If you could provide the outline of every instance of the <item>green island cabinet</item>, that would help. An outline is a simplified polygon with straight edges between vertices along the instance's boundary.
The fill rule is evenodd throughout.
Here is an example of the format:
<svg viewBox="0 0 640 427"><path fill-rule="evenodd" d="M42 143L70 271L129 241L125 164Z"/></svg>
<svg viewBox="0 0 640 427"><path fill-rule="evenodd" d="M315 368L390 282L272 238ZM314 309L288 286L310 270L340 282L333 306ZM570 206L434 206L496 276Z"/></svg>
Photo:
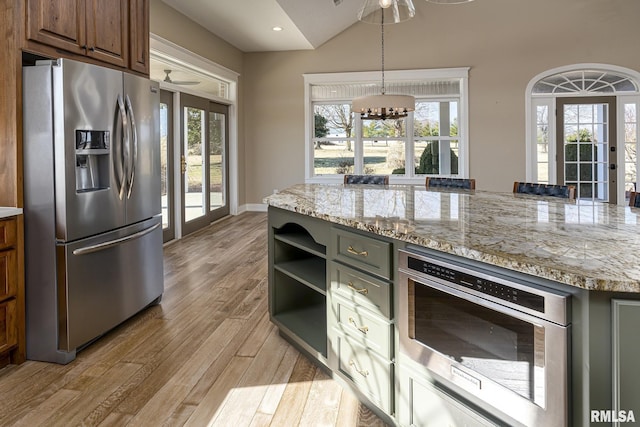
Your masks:
<svg viewBox="0 0 640 427"><path fill-rule="evenodd" d="M303 216L292 217L283 211L269 208L269 241L268 246L269 272L269 310L271 319L280 329L281 334L286 337L311 356L325 364L327 360L327 275L326 248L329 241L329 234L323 221Z"/></svg>
<svg viewBox="0 0 640 427"><path fill-rule="evenodd" d="M391 294L392 290L393 243L379 238L353 232L336 226L331 226L331 236L329 270L330 280L328 298L328 323L327 330L331 347L330 367L349 382L386 414L394 414L393 386L394 382L394 326Z"/></svg>
<svg viewBox="0 0 640 427"><path fill-rule="evenodd" d="M395 344L392 294L396 251L394 242L371 234L358 232L318 219L269 206L269 311L272 322L279 327L280 334L331 373L333 377L356 394L359 399L389 424L395 424L394 379Z"/></svg>
<svg viewBox="0 0 640 427"><path fill-rule="evenodd" d="M406 245L400 241L339 225L303 214L268 206L269 310L272 322L278 326L281 335L331 374L334 379L355 393L360 400L390 425L421 426L506 425L502 421L458 398L434 383L425 367L398 353L396 320L397 286L397 252ZM572 426L612 426L629 424L615 422L613 417L629 416L629 410L640 423L640 334L640 293L596 291L555 283L550 286L572 294L570 409ZM610 417L608 422L591 423L593 410L601 417Z"/></svg>

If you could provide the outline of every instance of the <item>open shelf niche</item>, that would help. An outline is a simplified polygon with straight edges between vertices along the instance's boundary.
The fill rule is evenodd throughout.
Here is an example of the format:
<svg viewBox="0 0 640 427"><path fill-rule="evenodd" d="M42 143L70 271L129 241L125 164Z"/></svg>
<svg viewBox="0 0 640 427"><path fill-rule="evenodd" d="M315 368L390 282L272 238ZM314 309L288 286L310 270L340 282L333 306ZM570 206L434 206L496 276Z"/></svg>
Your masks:
<svg viewBox="0 0 640 427"><path fill-rule="evenodd" d="M272 263L270 270L270 287L272 288L271 313L272 318L278 325L296 336L326 359L327 355L327 310L326 296L327 282L326 245L318 242L304 226L296 223L287 222L282 225L270 225L273 235L273 244L270 248Z"/></svg>

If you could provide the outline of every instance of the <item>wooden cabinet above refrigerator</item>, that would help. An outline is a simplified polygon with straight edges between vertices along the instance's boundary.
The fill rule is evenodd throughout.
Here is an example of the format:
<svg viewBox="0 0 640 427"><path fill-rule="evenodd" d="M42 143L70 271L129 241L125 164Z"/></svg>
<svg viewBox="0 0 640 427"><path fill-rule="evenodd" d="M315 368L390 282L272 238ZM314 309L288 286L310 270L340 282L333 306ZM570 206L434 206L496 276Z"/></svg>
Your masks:
<svg viewBox="0 0 640 427"><path fill-rule="evenodd" d="M113 0L102 2L87 0L61 0L54 2L39 0L27 0L25 19L25 49L32 52L54 58L63 57L126 69L148 76L149 72L149 0Z"/></svg>

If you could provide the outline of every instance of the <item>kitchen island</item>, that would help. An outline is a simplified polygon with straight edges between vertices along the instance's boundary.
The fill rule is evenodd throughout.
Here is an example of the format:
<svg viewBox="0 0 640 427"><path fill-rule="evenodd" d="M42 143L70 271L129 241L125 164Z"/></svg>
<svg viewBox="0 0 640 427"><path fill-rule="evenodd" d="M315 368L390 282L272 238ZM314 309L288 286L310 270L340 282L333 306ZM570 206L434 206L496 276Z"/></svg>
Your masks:
<svg viewBox="0 0 640 427"><path fill-rule="evenodd" d="M294 186L264 199L269 205L349 227L489 264L537 276L584 289L640 293L640 229L640 209L612 205L596 202L479 191L429 190L422 186L407 186L395 185L383 187L356 185L351 186L306 184Z"/></svg>
<svg viewBox="0 0 640 427"><path fill-rule="evenodd" d="M640 210L595 202L478 191L426 189L422 186L393 185L389 186L299 184L264 199L269 206L270 292L270 314L282 333L358 393L361 399L389 421L402 425L426 425L409 396L418 394L417 389L407 390L410 384L438 382L398 352L398 281L398 249L416 248L541 281L550 289L570 295L568 419L571 425L589 425L594 411L613 417L630 410L640 415L640 377L629 360L640 358L640 350L633 334L639 318L640 281L638 221ZM479 406L463 393L424 393L442 399L443 410L462 413L445 421L459 422L475 410L488 412L473 422L516 424L518 420ZM306 264L298 271L288 266L301 260ZM355 286L352 277L372 286ZM363 263L359 255L366 254L372 262ZM357 340L358 331L368 337ZM304 277L310 270L314 277Z"/></svg>

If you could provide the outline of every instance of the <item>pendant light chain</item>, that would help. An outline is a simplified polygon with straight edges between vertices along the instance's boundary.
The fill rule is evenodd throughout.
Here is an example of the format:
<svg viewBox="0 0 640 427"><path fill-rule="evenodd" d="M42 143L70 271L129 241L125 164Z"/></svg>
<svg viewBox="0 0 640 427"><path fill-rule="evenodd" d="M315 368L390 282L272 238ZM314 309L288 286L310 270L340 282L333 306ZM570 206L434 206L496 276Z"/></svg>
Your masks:
<svg viewBox="0 0 640 427"><path fill-rule="evenodd" d="M384 58L384 12L383 10L381 21L381 62L382 68L381 66L382 74L382 95L385 95L386 92L385 87L385 80L384 65L385 67Z"/></svg>
<svg viewBox="0 0 640 427"><path fill-rule="evenodd" d="M384 44L385 11L388 9L382 5L390 3L394 7L393 12L387 19L391 23L401 22L414 16L415 11L412 0L394 0L382 2L382 0L365 0L357 19L374 24L381 24L381 93L377 95L367 95L354 98L351 105L351 112L359 113L362 120L376 120L399 119L407 117L408 113L415 110L415 98L410 95L386 95ZM377 20L380 14L380 21Z"/></svg>

